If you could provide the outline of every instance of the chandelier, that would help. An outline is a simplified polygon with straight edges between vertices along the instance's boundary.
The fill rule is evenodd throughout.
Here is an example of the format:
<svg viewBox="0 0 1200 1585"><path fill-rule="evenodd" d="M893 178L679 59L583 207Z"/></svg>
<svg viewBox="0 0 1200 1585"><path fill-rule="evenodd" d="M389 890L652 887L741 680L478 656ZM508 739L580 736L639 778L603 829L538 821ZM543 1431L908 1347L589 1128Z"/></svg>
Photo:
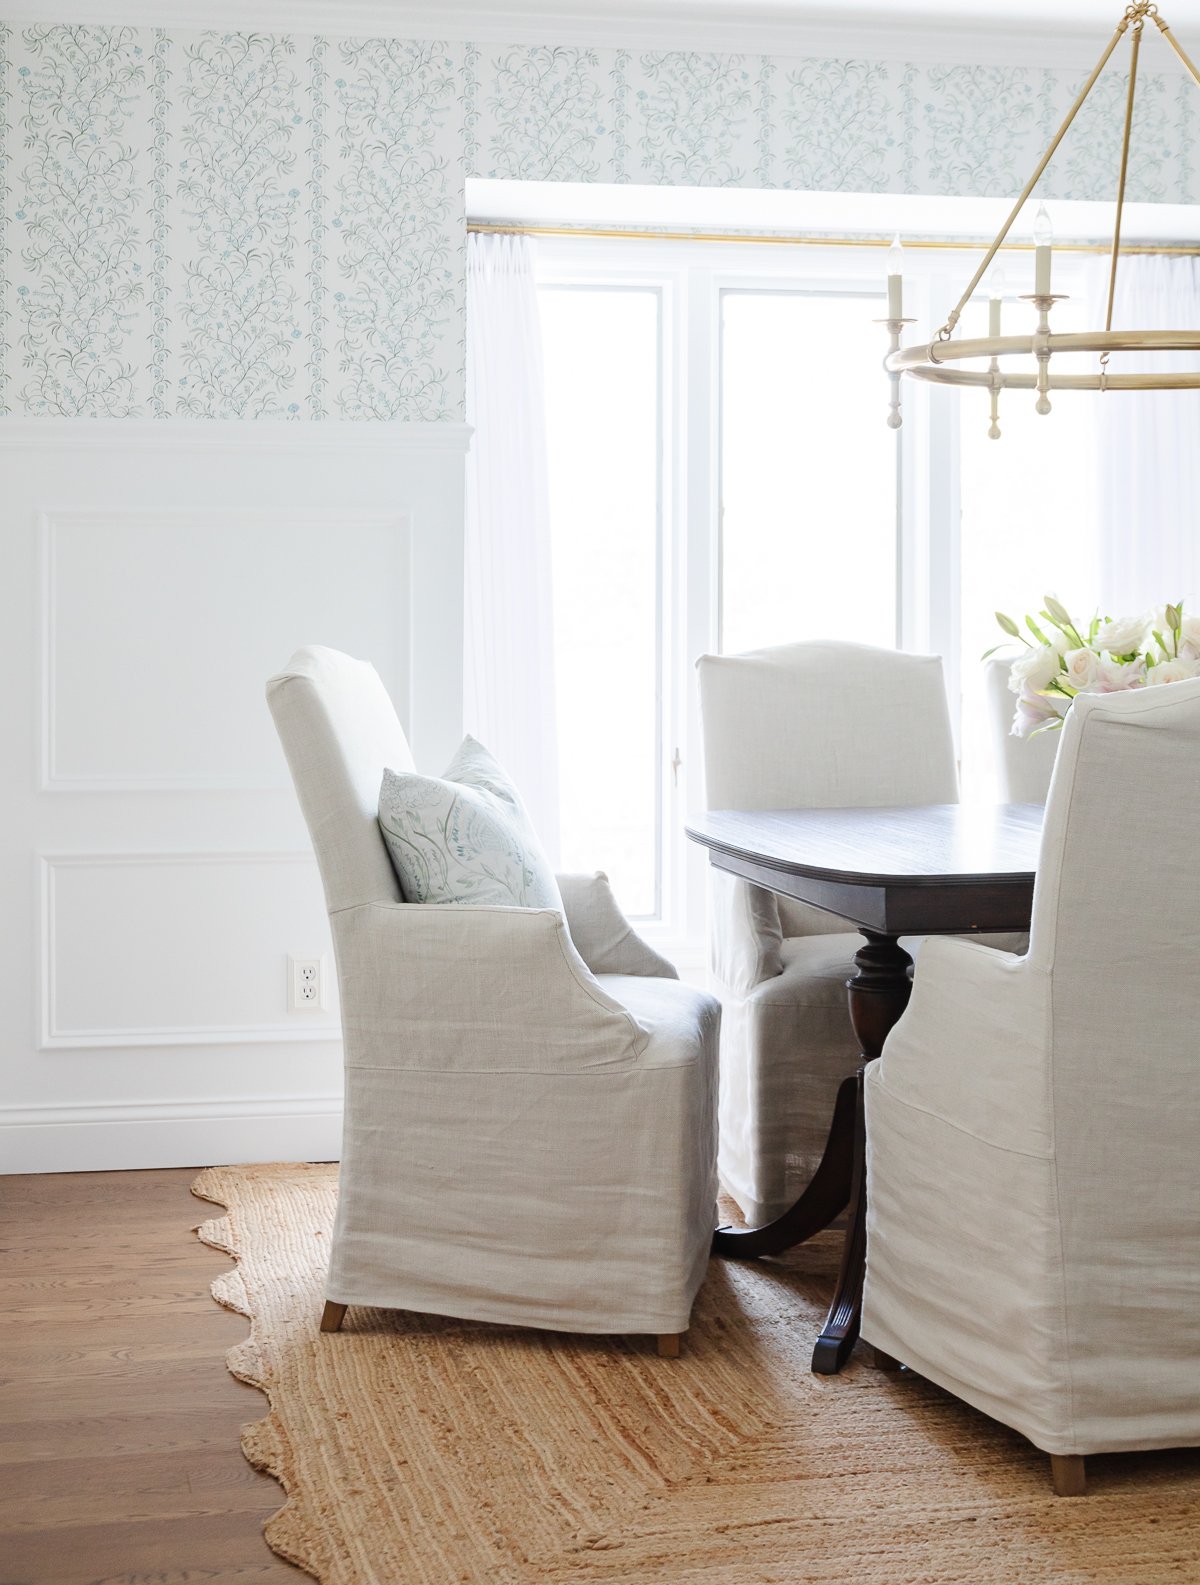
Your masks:
<svg viewBox="0 0 1200 1585"><path fill-rule="evenodd" d="M1200 330L1113 330L1112 322L1140 44L1147 19L1152 21L1198 85L1200 75L1151 0L1134 0L1127 7L1105 49L954 309L930 343L902 348L899 341L905 326L916 322L903 317L902 294L903 251L898 237L889 250L887 330L891 347L883 363L892 384L888 426L896 430L901 424L900 379L904 374L939 385L978 387L991 392L990 438L999 439L999 398L1001 390L1037 390L1036 412L1049 414L1051 390L1156 390L1200 388L1200 372L1107 372L1112 352L1200 351ZM1105 329L1068 334L1050 332L1050 311L1064 297L1051 291L1051 227L1044 206L1039 209L1034 228L1035 257L1034 292L1023 295L1037 313L1036 331L1028 335L1001 335L1001 285L993 278L987 337L953 339L960 317L1115 49L1126 34L1131 38L1131 53L1110 261ZM1062 373L1052 370L1052 357L1058 352L1098 353L1099 368L1093 373ZM1015 372L1000 369L998 358L1022 354L1035 360L1037 367ZM986 363L986 368L963 367L972 363Z"/></svg>

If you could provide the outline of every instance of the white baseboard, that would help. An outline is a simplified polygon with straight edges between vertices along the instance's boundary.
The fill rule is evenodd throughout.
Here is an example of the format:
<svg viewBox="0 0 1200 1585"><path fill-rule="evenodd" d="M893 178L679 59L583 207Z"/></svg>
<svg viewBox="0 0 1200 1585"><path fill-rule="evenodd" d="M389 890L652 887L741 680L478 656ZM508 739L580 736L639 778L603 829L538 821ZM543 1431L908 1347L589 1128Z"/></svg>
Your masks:
<svg viewBox="0 0 1200 1585"><path fill-rule="evenodd" d="M226 1165L270 1161L330 1161L340 1157L343 1100L338 1096L266 1097L229 1101L210 1099L121 1105L17 1107L0 1109L0 1175Z"/></svg>

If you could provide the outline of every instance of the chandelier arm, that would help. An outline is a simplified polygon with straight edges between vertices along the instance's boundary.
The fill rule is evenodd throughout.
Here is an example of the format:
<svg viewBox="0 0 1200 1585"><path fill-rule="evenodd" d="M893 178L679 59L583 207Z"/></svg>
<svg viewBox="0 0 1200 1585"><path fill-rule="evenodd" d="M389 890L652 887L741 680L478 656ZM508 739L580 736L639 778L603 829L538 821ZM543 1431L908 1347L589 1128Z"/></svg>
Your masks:
<svg viewBox="0 0 1200 1585"><path fill-rule="evenodd" d="M1200 86L1200 72L1176 39L1174 34L1167 22L1155 12L1151 14L1162 35L1195 81Z"/></svg>
<svg viewBox="0 0 1200 1585"><path fill-rule="evenodd" d="M1139 17L1133 24L1129 79L1126 103L1113 234L1111 250L1105 326L1105 332L1111 332L1126 186L1139 54L1143 23ZM1106 368L1109 354L1104 352L1101 357L1101 364Z"/></svg>
<svg viewBox="0 0 1200 1585"><path fill-rule="evenodd" d="M1200 390L1200 370L1184 373L1148 372L1127 372L1114 375L1092 374L1049 374L1047 388L1053 391L1169 391ZM990 371L961 369L946 365L925 365L906 371L914 378L934 385L993 390L993 379L998 380L999 390L1040 390L1038 374L1006 372L994 377Z"/></svg>
<svg viewBox="0 0 1200 1585"><path fill-rule="evenodd" d="M986 337L910 346L890 352L883 362L888 373L916 373L925 368L950 369L957 363L1001 357L1035 355L1040 338L1037 334L1024 336ZM1049 338L1054 355L1065 353L1200 351L1200 330L1172 330L1150 331L1124 329L1110 332L1090 331L1052 334ZM1200 370L1196 370L1196 380L1200 383Z"/></svg>
<svg viewBox="0 0 1200 1585"><path fill-rule="evenodd" d="M952 332L964 309L983 277L1032 191L1041 177L1084 102L1130 24L1129 17L1122 17L1098 62L1083 86L1037 166L959 301L950 314L939 335L944 338Z"/></svg>

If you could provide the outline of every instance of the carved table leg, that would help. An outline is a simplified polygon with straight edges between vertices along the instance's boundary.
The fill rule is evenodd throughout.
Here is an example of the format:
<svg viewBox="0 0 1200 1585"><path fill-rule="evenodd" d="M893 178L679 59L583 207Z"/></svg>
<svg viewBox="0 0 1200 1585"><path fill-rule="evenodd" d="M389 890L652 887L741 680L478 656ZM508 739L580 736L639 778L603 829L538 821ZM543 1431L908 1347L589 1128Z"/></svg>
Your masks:
<svg viewBox="0 0 1200 1585"><path fill-rule="evenodd" d="M858 1337L866 1250L866 1183L863 1087L866 1064L879 1057L886 1037L903 1012L910 996L912 959L894 936L865 930L866 943L855 956L856 974L847 984L851 1021L860 1045L862 1063L855 1081L854 1153L849 1214L836 1293L813 1354L812 1371L832 1375L842 1368Z"/></svg>

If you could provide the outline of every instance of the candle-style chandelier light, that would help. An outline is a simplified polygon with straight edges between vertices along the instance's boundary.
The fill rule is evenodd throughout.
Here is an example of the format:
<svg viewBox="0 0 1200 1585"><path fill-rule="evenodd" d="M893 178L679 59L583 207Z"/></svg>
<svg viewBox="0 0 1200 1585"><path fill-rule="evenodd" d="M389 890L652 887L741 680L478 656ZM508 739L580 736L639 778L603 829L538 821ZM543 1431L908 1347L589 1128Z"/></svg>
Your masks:
<svg viewBox="0 0 1200 1585"><path fill-rule="evenodd" d="M900 378L905 374L936 384L987 388L991 399L990 437L999 438L999 397L1002 389L1037 390L1036 412L1050 413L1050 390L1135 390L1200 389L1200 372L1107 372L1112 352L1200 351L1200 329L1113 331L1112 322L1140 45L1147 18L1155 24L1198 86L1200 75L1151 0L1134 0L1127 7L1105 49L954 309L931 343L900 348L902 328L916 321L902 317L902 249L897 238L888 253L888 316L884 321L891 343L884 365L891 380L890 428L901 427ZM993 278L987 337L953 340L956 325L1025 204L1123 36L1129 34L1132 44L1122 139L1104 329L1067 334L1051 333L1048 322L1053 305L1064 299L1051 291L1051 227L1044 206L1039 209L1034 228L1035 256L1034 292L1022 296L1037 312L1037 327L1032 335L1002 335L1000 323L1002 288ZM1062 373L1052 370L1052 358L1057 352L1097 352L1100 364L1095 373ZM1036 359L1036 370L1001 370L998 359L1021 354ZM985 360L987 368L968 368L961 365Z"/></svg>

